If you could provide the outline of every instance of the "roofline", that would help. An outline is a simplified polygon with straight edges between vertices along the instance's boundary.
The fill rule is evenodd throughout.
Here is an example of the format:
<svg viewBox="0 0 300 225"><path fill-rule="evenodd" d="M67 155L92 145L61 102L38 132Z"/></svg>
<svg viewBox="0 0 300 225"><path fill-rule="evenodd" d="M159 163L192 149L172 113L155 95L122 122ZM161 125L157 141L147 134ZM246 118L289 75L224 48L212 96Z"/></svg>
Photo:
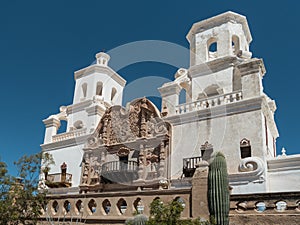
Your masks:
<svg viewBox="0 0 300 225"><path fill-rule="evenodd" d="M94 64L87 67L74 72L74 79L76 80L85 76L87 76L96 72L101 73L103 73L109 76L113 79L123 87L126 85L126 80L122 77L116 72L111 68L107 66L97 65L99 64Z"/></svg>
<svg viewBox="0 0 300 225"><path fill-rule="evenodd" d="M246 17L237 13L230 11L218 15L193 24L191 28L186 37L190 44L193 35L195 34L203 31L223 24L229 22L236 22L242 24L243 29L245 33L248 44L252 41L252 37L250 31Z"/></svg>

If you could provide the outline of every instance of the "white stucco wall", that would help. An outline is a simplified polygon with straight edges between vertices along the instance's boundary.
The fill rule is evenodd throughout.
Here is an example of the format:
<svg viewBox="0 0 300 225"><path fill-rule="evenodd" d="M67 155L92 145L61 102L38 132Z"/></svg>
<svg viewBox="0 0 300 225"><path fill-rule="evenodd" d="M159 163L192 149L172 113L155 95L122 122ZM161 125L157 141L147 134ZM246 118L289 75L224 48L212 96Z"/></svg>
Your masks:
<svg viewBox="0 0 300 225"><path fill-rule="evenodd" d="M81 170L81 164L83 156L83 150L82 152L83 144L80 144L80 145L68 147L65 147L55 150L48 151L53 157L55 164L55 165L51 167L49 174L57 173L61 173L61 169L60 167L63 163L64 161L67 165L67 173L73 174L72 175L72 187L76 187L78 186L80 182Z"/></svg>
<svg viewBox="0 0 300 225"><path fill-rule="evenodd" d="M80 78L76 80L76 81L73 104L78 103L81 101L89 99L96 95L97 82L102 82L103 84L102 96L104 97L104 101L111 103L111 104L120 105L122 104L122 95L123 87L117 82L108 75L104 73L95 72L92 74L90 74ZM85 98L83 98L82 87L82 86L85 82L87 85L87 94ZM116 87L117 93L113 100L111 100L111 94L113 86L115 89Z"/></svg>
<svg viewBox="0 0 300 225"><path fill-rule="evenodd" d="M299 180L300 182L300 154L296 154L298 155L282 156L278 156L278 157L271 160L268 160L268 170L269 190L271 192L281 192L300 191Z"/></svg>
<svg viewBox="0 0 300 225"><path fill-rule="evenodd" d="M258 110L244 113L241 113L228 116L188 123L173 126L172 150L171 157L171 173L173 178L176 178L180 176L182 172L182 158L186 158L196 156L200 156L200 146L204 144L207 141L213 145L214 151L222 151L225 155L227 159L228 169L229 173L237 173L241 159L240 152L240 142L243 138L247 138L251 143L252 156L260 157L261 159L265 159L266 146L265 145L265 137L263 131L263 118L261 112ZM226 112L225 107L223 112Z"/></svg>

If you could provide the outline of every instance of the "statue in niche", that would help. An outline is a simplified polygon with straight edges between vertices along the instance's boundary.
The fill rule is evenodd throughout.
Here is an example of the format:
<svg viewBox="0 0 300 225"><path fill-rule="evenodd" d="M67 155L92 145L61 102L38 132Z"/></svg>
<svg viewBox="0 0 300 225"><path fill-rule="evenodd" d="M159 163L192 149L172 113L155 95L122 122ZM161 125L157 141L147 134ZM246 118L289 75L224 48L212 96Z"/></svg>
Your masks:
<svg viewBox="0 0 300 225"><path fill-rule="evenodd" d="M100 161L100 156L92 155L91 154L90 161L91 170L90 174L91 184L96 184L100 182L99 174L100 164L101 166Z"/></svg>
<svg viewBox="0 0 300 225"><path fill-rule="evenodd" d="M155 120L154 115L155 114L151 113L150 118L147 122L147 135L149 136L153 136L155 131L156 118Z"/></svg>
<svg viewBox="0 0 300 225"><path fill-rule="evenodd" d="M83 160L83 167L82 178L81 183L84 185L89 185L98 184L100 181L99 173L100 174L99 170L100 168L100 164L99 160L101 159L100 155L98 156L94 154L86 153Z"/></svg>
<svg viewBox="0 0 300 225"><path fill-rule="evenodd" d="M89 158L87 153L85 157L84 156L83 165L84 163L82 178L82 184L86 184L87 186L88 182L89 172L90 167L90 163Z"/></svg>
<svg viewBox="0 0 300 225"><path fill-rule="evenodd" d="M149 167L150 171L156 171L157 169L158 157L159 159L158 155L157 155L152 151L154 150L148 149L146 155L146 166Z"/></svg>
<svg viewBox="0 0 300 225"><path fill-rule="evenodd" d="M135 104L133 107L132 105L130 106L129 119L130 129L132 133L135 137L138 137L140 130L138 123L139 123L139 118L140 108L139 104Z"/></svg>
<svg viewBox="0 0 300 225"><path fill-rule="evenodd" d="M85 165L83 171L82 180L82 184L87 184L88 183L88 179L89 171L88 167Z"/></svg>
<svg viewBox="0 0 300 225"><path fill-rule="evenodd" d="M145 161L145 169L146 179L148 180L152 180L157 178L158 170L158 166L159 156L154 153L153 149L148 149L146 150Z"/></svg>

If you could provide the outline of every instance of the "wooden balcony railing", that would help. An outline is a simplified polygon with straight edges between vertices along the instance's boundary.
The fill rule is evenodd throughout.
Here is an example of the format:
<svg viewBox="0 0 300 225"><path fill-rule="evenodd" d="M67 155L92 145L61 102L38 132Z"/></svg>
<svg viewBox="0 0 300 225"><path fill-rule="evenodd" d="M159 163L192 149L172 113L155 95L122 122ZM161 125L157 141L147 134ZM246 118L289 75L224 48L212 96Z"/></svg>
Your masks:
<svg viewBox="0 0 300 225"><path fill-rule="evenodd" d="M200 162L202 157L193 157L189 158L184 158L183 161L183 175L186 177L192 177L196 169L196 164Z"/></svg>
<svg viewBox="0 0 300 225"><path fill-rule="evenodd" d="M46 178L46 184L47 186L52 188L57 187L71 187L72 183L72 174L67 173L65 174L60 173L56 173L54 174L48 174Z"/></svg>

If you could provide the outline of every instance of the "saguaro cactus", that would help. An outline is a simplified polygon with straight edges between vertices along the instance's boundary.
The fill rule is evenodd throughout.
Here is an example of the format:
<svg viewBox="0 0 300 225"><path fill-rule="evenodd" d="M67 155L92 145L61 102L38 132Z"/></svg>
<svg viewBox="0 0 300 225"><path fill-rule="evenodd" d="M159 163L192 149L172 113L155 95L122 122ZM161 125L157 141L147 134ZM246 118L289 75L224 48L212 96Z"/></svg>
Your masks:
<svg viewBox="0 0 300 225"><path fill-rule="evenodd" d="M215 220L218 225L229 225L229 205L230 207L229 198L230 197L229 190L229 186L227 168L225 157L221 152L217 152L215 155L213 160L209 166L208 183L208 201L210 214Z"/></svg>

